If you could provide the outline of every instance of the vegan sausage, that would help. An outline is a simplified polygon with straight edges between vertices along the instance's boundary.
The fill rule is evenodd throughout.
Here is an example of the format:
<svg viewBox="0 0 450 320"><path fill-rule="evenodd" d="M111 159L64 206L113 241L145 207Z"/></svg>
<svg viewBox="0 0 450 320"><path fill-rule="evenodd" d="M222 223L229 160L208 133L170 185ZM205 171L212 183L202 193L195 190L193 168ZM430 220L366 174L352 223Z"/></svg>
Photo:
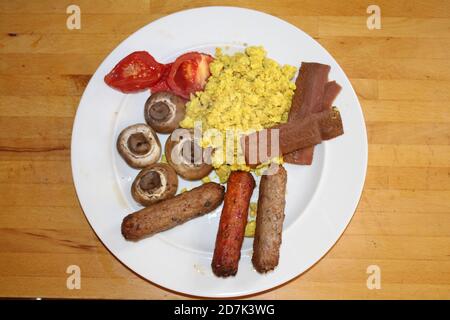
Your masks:
<svg viewBox="0 0 450 320"><path fill-rule="evenodd" d="M286 170L280 165L275 174L262 176L259 189L259 194L256 221L256 229L254 238L252 262L254 267L258 272L263 273L272 270L278 265L279 257L279 251L282 240L282 231L284 218L285 198L287 178Z"/></svg>
<svg viewBox="0 0 450 320"><path fill-rule="evenodd" d="M210 212L215 209L222 203L224 196L224 187L216 183L210 182L186 192L180 194L172 198L156 203L129 215L125 217L122 223L121 230L124 237L129 240L137 240L177 226L189 220L203 215Z"/></svg>
<svg viewBox="0 0 450 320"><path fill-rule="evenodd" d="M223 209L221 215L215 246L214 254L212 262L212 270L217 276L226 277L233 275L237 273L241 250L244 237L245 228L247 220L250 198L255 187L255 182L251 173L242 171L233 171L228 180Z"/></svg>

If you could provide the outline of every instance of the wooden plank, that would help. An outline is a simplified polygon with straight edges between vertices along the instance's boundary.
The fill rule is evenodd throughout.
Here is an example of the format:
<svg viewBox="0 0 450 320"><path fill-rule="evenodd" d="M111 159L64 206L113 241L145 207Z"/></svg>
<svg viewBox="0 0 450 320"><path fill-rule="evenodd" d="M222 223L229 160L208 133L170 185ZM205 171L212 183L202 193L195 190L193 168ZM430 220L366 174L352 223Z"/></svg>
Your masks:
<svg viewBox="0 0 450 320"><path fill-rule="evenodd" d="M447 198L450 197L450 191L448 190L443 191L437 190L387 190L383 189L379 190L369 189L364 190L360 201L358 207L361 210L382 212L389 213L402 212L425 213L429 212L442 213L450 213L450 203Z"/></svg>
<svg viewBox="0 0 450 320"><path fill-rule="evenodd" d="M450 59L450 38L437 39L415 38L399 38L391 37L379 38L360 36L362 37L328 37L322 36L315 39L320 43L330 52L332 52L334 57L359 57L367 59L367 63L371 63L372 59L387 58L400 58L435 59Z"/></svg>
<svg viewBox="0 0 450 320"><path fill-rule="evenodd" d="M150 3L150 12L161 12L167 14L184 9L203 6L220 5L247 7L284 17L292 14L293 8L297 8L297 12L306 16L332 15L343 16L356 16L367 15L366 10L372 2L364 0L337 2L333 0L324 0L320 1L308 0L279 0L275 2L270 2L263 0L254 0L250 1L236 0L227 0L223 1L209 0L152 0ZM382 17L450 17L450 6L448 2L440 0L435 0L424 2L405 0L390 1L386 0L381 0L376 2L381 8Z"/></svg>
<svg viewBox="0 0 450 320"><path fill-rule="evenodd" d="M379 166L369 166L367 172L365 183L365 189L389 189L412 190L450 190L450 168L448 167L441 168L419 167L401 167Z"/></svg>
<svg viewBox="0 0 450 320"><path fill-rule="evenodd" d="M40 184L72 184L71 165L66 161L38 161L24 160L22 161L0 161L0 183L17 183Z"/></svg>
<svg viewBox="0 0 450 320"><path fill-rule="evenodd" d="M7 293L12 293L11 297L21 296L28 297L34 297L43 296L43 289L46 297L55 298L94 298L105 297L105 291L110 299L137 299L141 298L156 299L190 299L194 297L177 294L151 285L141 278L125 279L83 278L82 290L68 290L65 286L67 277L62 277L47 277L43 278L33 277L10 277L0 278L0 283ZM282 290L270 291L257 296L251 296L246 299L287 299L294 296L300 299L386 299L405 299L405 291L411 299L417 298L432 299L443 299L448 298L449 290L449 285L410 284L406 283L384 284L381 290L368 290L365 283L351 283L341 282L337 283L320 281L301 281L287 283ZM17 286L11 286L12 282Z"/></svg>
<svg viewBox="0 0 450 320"><path fill-rule="evenodd" d="M74 264L79 266L81 270L83 278L105 278L106 275L111 278L116 279L135 278L136 276L130 273L127 268L108 253L103 254L101 253L96 255L95 260L91 255L72 253L0 253L0 257L5 263L0 266L0 273L4 276L14 276L45 277L49 277L57 275L63 277L67 276L66 271L67 267ZM34 262L30 265L30 260Z"/></svg>
<svg viewBox="0 0 450 320"><path fill-rule="evenodd" d="M393 80L379 79L381 80L369 79L350 79L359 98L367 100L376 100L374 99L385 100L428 101L441 102L450 99L450 81L428 80L400 80L402 79Z"/></svg>
<svg viewBox="0 0 450 320"><path fill-rule="evenodd" d="M325 258L312 270L305 273L302 277L303 282L315 282L320 281L330 283L344 282L365 285L367 277L366 270L369 265L379 265L382 272L382 283L387 284L400 283L446 285L450 284L446 278L450 264L446 261L413 261L406 268L402 260L363 259L355 261L351 258L341 259ZM52 253L0 253L0 258L6 263L0 266L0 274L6 277L16 277L25 276L42 278L56 276L63 278L67 277L66 270L69 265L76 264L81 268L82 280L101 279L108 278L112 280L125 279L133 280L138 278L110 255L99 255L94 259L88 255L80 254ZM330 269L334 270L333 277L326 277L326 273L330 273ZM424 275L417 272L421 269ZM31 259L34 263L30 264ZM322 279L330 279L325 281Z"/></svg>
<svg viewBox="0 0 450 320"><path fill-rule="evenodd" d="M69 34L26 34L15 36L5 34L0 35L0 53L45 53L68 54L99 54L106 55L111 51L123 40L128 36L121 34L81 34L71 33Z"/></svg>
<svg viewBox="0 0 450 320"><path fill-rule="evenodd" d="M441 102L450 100L450 81L424 80L378 80L379 99L386 100L415 100L436 101Z"/></svg>
<svg viewBox="0 0 450 320"><path fill-rule="evenodd" d="M90 254L106 253L107 251L99 241L92 230L86 229L66 229L62 230L56 229L16 229L0 228L0 252L47 253L67 253Z"/></svg>
<svg viewBox="0 0 450 320"><path fill-rule="evenodd" d="M319 24L318 26L319 21L319 17L315 16L299 15L293 14L293 12L288 13L290 14L277 15L281 18L299 28L303 31L314 37L319 35Z"/></svg>
<svg viewBox="0 0 450 320"><path fill-rule="evenodd" d="M19 74L24 75L71 75L75 74L80 75L92 75L96 70L104 58L104 55L92 54L67 54L63 55L59 54L30 54L23 53L19 54L0 54L0 74L7 75L15 75Z"/></svg>
<svg viewBox="0 0 450 320"><path fill-rule="evenodd" d="M35 207L30 203L26 203L25 206L18 207L16 206L1 206L0 215L0 227L11 229L52 229L56 230L73 229L79 229L90 230L90 227L82 211L81 207L69 206L71 207L62 206L56 207L49 203L45 206L39 207Z"/></svg>
<svg viewBox="0 0 450 320"><path fill-rule="evenodd" d="M400 260L417 260L450 261L450 237L428 237L406 236L362 235L356 235L344 234L327 256L331 258L347 258L351 257L356 260L361 259L377 259Z"/></svg>
<svg viewBox="0 0 450 320"><path fill-rule="evenodd" d="M79 204L75 192L73 184L17 184L7 183L9 184L0 184L0 206L16 206L18 207L27 206L31 204L36 207L48 206L50 204L56 207L63 206L78 207Z"/></svg>
<svg viewBox="0 0 450 320"><path fill-rule="evenodd" d="M372 30L368 29L366 24L367 20L367 16L353 17L331 16L321 16L319 20L319 36L332 36L336 37L347 36L351 37L355 36L378 37L401 37L406 38L410 37L417 38L449 38L450 34L448 31L450 27L450 19L446 18L434 18L382 17L380 29Z"/></svg>
<svg viewBox="0 0 450 320"><path fill-rule="evenodd" d="M366 286L367 275L365 271L368 265L373 264L382 265L382 280L386 274L387 278L406 279L411 278L420 281L417 275L426 270L432 275L436 270L436 266L432 264L411 264L400 266L391 261L379 260L366 260L359 264L352 262L346 265L345 260L333 259L325 267L333 265L333 277L327 276L325 281L323 277L318 280L308 280L291 282L284 286L282 290L268 291L257 298L270 299L284 299L295 296L299 298L366 298L398 298L405 298L404 292L410 292L409 297L442 298L448 297L450 285L437 283L436 284L408 282L409 281L395 282L382 281L382 290L368 290ZM42 296L43 291L47 297L87 297L91 298L103 297L107 291L109 298L136 298L143 297L164 299L171 298L191 298L187 296L182 296L151 285L146 281L133 275L131 278L110 278L82 277L82 290L69 290L65 287L67 276L61 270L58 276L46 277L34 277L18 276L0 277L0 283L6 292L11 292L16 295L33 297ZM354 281L342 281L339 276L341 270L347 270L348 274L353 275ZM447 272L440 270L432 280L437 281L439 275L447 276ZM310 270L305 276L306 277L320 267L317 265L314 269ZM11 282L17 286L10 286Z"/></svg>
<svg viewBox="0 0 450 320"><path fill-rule="evenodd" d="M399 236L434 237L448 237L449 232L448 227L450 220L450 214L446 213L405 213L403 212L398 214L386 213L382 211L378 212L360 210L354 216L346 231L347 235L368 235Z"/></svg>
<svg viewBox="0 0 450 320"><path fill-rule="evenodd" d="M44 140L51 139L70 139L72 131L73 118L65 117L0 117L0 138L5 140L18 138L27 139L40 139Z"/></svg>
<svg viewBox="0 0 450 320"><path fill-rule="evenodd" d="M403 284L382 284L381 290L371 290L367 289L366 283L350 283L346 282L332 283L320 281L310 282L295 281L285 285L284 290L276 291L272 291L259 295L258 298L263 299L287 299L290 297L297 297L297 299L378 299L394 299L398 300L405 299L448 299L450 289L448 285L433 285L423 284L425 285L401 283Z"/></svg>
<svg viewBox="0 0 450 320"><path fill-rule="evenodd" d="M18 36L24 34L68 34L72 33L81 34L123 34L126 36L136 31L161 16L160 14L127 13L111 14L93 14L85 13L82 8L81 23L81 29L77 30L69 30L66 25L66 21L69 15L65 14L65 10L57 14L26 14L22 13L18 14L0 14L0 33L9 33Z"/></svg>
<svg viewBox="0 0 450 320"><path fill-rule="evenodd" d="M324 282L323 279L327 278L329 283L337 283L342 282L349 283L360 284L364 287L366 283L368 275L366 272L368 266L373 265L379 265L382 275L382 285L400 284L404 283L411 284L422 284L449 285L448 280L439 281L439 279L445 279L448 272L446 268L450 263L447 261L439 261L416 260L405 266L405 261L399 260L368 259L354 260L350 258L336 259L327 257L317 264L315 268L307 272L302 277L305 282ZM329 272L333 270L333 277L326 277L325 273Z"/></svg>
<svg viewBox="0 0 450 320"><path fill-rule="evenodd" d="M408 167L450 167L450 146L437 146L415 145L397 145L375 144L371 144L369 147L369 165L376 166Z"/></svg>
<svg viewBox="0 0 450 320"><path fill-rule="evenodd" d="M149 6L150 0L98 0L94 1L86 0L77 0L76 3L80 8L82 13L136 13L149 12ZM61 0L57 1L49 0L32 1L24 0L18 0L14 1L0 1L0 13L65 13L68 6L75 2L68 0Z"/></svg>
<svg viewBox="0 0 450 320"><path fill-rule="evenodd" d="M136 277L129 279L87 278L83 278L81 286L81 290L68 290L66 286L67 274L59 277L55 276L51 277L0 277L0 287L5 297L15 297L19 296L26 297L40 297L59 298L63 297L70 298L92 298L105 296L105 292L112 298L136 299L139 297L144 298L144 297L156 299L183 298L183 296L177 295L150 284L142 278Z"/></svg>
<svg viewBox="0 0 450 320"><path fill-rule="evenodd" d="M355 91L360 99L378 99L379 96L378 91L378 85L377 80L373 79L350 79L350 80Z"/></svg>
<svg viewBox="0 0 450 320"><path fill-rule="evenodd" d="M52 95L81 96L91 76L86 75L46 76L35 75L31 76L16 75L12 76L10 75L6 76L0 75L0 95L43 95L47 94Z"/></svg>
<svg viewBox="0 0 450 320"><path fill-rule="evenodd" d="M125 13L117 14L82 14L81 29L74 31L67 29L66 22L68 15L64 13L56 14L13 14L10 13L6 14L0 14L0 33L6 33L15 36L26 34L69 34L72 32L79 34L121 34L128 35L157 19L163 16L163 14L138 14L134 13L130 14ZM318 23L319 17L313 16L307 16L289 15L284 18L289 22L300 28L312 36L318 36Z"/></svg>
<svg viewBox="0 0 450 320"><path fill-rule="evenodd" d="M422 101L412 100L408 101L390 100L368 100L360 99L360 101L366 121L386 121L412 123L428 122L437 123L437 124L450 122L450 109L447 104L441 101Z"/></svg>
<svg viewBox="0 0 450 320"><path fill-rule="evenodd" d="M77 109L80 98L77 96L53 96L49 95L43 96L2 96L0 100L0 115L3 117L35 117L74 117Z"/></svg>
<svg viewBox="0 0 450 320"><path fill-rule="evenodd" d="M373 58L368 61L367 57L352 56L348 57L337 57L338 62L345 71L347 75L352 78L381 79L400 79L423 80L450 80L450 75L446 71L450 69L450 60L446 59L425 59L403 58L385 58L383 57Z"/></svg>
<svg viewBox="0 0 450 320"><path fill-rule="evenodd" d="M450 145L450 123L423 123L387 122L366 122L366 126L368 134L368 139L370 144L380 144L425 145Z"/></svg>
<svg viewBox="0 0 450 320"><path fill-rule="evenodd" d="M27 160L31 159L36 160L43 160L47 161L60 160L70 161L70 140L55 140L42 142L34 139L28 140L16 140L20 145L15 145L11 144L11 141L4 141L0 140L0 160L5 160L9 161L16 160Z"/></svg>

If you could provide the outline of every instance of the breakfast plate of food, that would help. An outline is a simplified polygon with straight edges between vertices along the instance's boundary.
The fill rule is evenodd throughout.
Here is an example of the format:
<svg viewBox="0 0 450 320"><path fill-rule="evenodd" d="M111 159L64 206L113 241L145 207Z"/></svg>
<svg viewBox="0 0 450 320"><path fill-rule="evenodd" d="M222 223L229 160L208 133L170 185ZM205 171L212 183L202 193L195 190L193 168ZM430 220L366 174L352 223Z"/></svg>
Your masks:
<svg viewBox="0 0 450 320"><path fill-rule="evenodd" d="M204 7L175 13L150 23L130 36L108 55L90 80L78 107L72 134L72 172L79 201L92 228L109 251L126 266L150 282L184 294L208 297L231 297L248 295L276 287L300 275L320 260L337 241L352 218L362 192L367 166L367 138L363 114L355 92L344 72L328 52L304 32L279 18L253 10L231 7Z"/></svg>

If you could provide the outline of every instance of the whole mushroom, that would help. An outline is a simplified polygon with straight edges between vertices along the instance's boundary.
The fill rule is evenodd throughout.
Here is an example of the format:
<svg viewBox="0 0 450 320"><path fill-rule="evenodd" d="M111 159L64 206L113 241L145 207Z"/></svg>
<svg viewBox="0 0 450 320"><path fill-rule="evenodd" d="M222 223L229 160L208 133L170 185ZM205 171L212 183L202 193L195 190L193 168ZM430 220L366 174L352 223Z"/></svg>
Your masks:
<svg viewBox="0 0 450 320"><path fill-rule="evenodd" d="M117 148L119 153L126 162L129 165L134 168L143 168L155 163L159 160L161 153L161 144L156 134L151 127L145 124L135 124L124 129L119 135L117 142Z"/></svg>
<svg viewBox="0 0 450 320"><path fill-rule="evenodd" d="M132 185L131 190L132 197L139 203L144 206L148 206L156 202L173 197L176 193L178 186L178 178L174 169L167 164L161 163L156 163L142 170L136 177Z"/></svg>
<svg viewBox="0 0 450 320"><path fill-rule="evenodd" d="M213 169L207 158L205 151L194 139L193 131L184 129L183 130L177 129L177 135L171 134L166 141L165 150L167 161L175 170L180 176L187 180L198 180L208 175ZM179 134L178 130L183 131L183 134Z"/></svg>
<svg viewBox="0 0 450 320"><path fill-rule="evenodd" d="M184 119L186 111L185 106L186 100L170 92L163 91L151 95L146 102L144 112L145 120L156 132L163 133L170 133L179 127L180 121Z"/></svg>

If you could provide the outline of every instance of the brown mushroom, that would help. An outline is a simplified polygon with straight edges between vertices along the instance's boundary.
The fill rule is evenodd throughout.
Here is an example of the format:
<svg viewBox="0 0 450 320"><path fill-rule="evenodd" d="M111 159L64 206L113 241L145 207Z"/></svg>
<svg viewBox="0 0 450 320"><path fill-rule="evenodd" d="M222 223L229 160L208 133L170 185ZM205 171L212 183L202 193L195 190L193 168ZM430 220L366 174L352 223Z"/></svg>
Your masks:
<svg viewBox="0 0 450 320"><path fill-rule="evenodd" d="M171 134L168 138L165 145L165 154L168 162L182 178L189 180L198 180L206 176L211 172L213 168L208 160L204 149L195 141L193 131L184 129L178 129L175 134L177 135Z"/></svg>
<svg viewBox="0 0 450 320"><path fill-rule="evenodd" d="M161 153L161 144L156 134L151 127L145 124L135 124L124 129L120 134L117 141L117 148L119 153L126 162L129 165L134 168L143 168L155 163L159 160Z"/></svg>
<svg viewBox="0 0 450 320"><path fill-rule="evenodd" d="M156 202L173 197L176 193L178 186L178 178L174 169L167 164L161 163L156 163L142 170L136 177L132 185L131 190L132 197L139 203L144 206L148 206Z"/></svg>
<svg viewBox="0 0 450 320"><path fill-rule="evenodd" d="M179 127L180 121L184 119L186 110L185 108L186 100L170 92L158 92L151 95L146 102L144 112L145 120L156 132L163 133L170 133L174 130Z"/></svg>

